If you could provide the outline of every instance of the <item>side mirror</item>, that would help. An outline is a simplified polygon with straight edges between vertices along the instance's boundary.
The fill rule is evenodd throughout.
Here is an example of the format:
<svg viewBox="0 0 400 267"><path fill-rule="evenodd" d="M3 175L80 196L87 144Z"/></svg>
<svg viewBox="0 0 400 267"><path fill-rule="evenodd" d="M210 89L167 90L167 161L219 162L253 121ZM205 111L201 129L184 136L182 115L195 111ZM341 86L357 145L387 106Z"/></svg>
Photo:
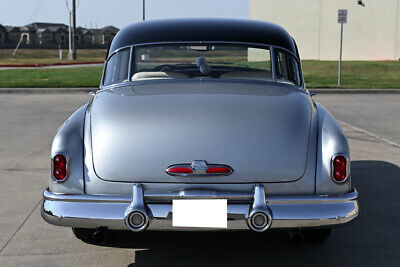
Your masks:
<svg viewBox="0 0 400 267"><path fill-rule="evenodd" d="M314 91L310 91L309 94L311 97L316 95L316 92Z"/></svg>
<svg viewBox="0 0 400 267"><path fill-rule="evenodd" d="M90 90L89 95L94 96L96 95L96 91L91 91Z"/></svg>

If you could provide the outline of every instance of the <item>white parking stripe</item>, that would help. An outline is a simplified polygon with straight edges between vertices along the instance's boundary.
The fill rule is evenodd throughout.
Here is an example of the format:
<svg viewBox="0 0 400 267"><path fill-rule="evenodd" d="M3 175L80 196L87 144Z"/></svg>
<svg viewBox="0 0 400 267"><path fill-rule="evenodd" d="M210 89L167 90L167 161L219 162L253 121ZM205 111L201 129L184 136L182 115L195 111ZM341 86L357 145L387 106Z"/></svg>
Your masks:
<svg viewBox="0 0 400 267"><path fill-rule="evenodd" d="M398 147L400 148L400 144L398 144L392 141L378 135L365 130L349 124L339 120L336 120L340 123L348 127L353 129L364 133L377 139L385 142L393 146Z"/></svg>

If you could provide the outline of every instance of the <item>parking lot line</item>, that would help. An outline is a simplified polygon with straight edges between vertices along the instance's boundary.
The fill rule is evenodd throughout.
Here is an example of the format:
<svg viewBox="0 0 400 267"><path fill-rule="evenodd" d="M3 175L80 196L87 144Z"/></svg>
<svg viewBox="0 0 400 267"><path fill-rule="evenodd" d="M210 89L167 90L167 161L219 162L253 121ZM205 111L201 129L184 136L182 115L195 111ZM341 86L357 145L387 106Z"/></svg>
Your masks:
<svg viewBox="0 0 400 267"><path fill-rule="evenodd" d="M7 241L4 245L0 250L0 255L2 252L7 246L17 233L23 226L29 218L34 212L37 208L38 206L42 201L42 199L40 199L36 204L34 207L27 216L24 220L12 235Z"/></svg>
<svg viewBox="0 0 400 267"><path fill-rule="evenodd" d="M378 135L365 130L355 126L349 124L340 120L338 120L338 122L348 127L366 134L384 142L396 147L399 147L400 149L400 144L398 144L385 138Z"/></svg>

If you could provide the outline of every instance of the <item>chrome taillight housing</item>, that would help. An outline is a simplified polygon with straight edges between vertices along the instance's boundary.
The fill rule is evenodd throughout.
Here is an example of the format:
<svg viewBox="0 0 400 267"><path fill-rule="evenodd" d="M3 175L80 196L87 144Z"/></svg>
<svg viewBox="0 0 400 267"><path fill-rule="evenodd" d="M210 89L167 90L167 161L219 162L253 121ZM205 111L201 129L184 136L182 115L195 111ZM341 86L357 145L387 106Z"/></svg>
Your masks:
<svg viewBox="0 0 400 267"><path fill-rule="evenodd" d="M343 155L339 154L332 156L331 163L331 177L334 182L339 183L343 183L348 179L349 175L350 166L349 165L349 161L347 157Z"/></svg>
<svg viewBox="0 0 400 267"><path fill-rule="evenodd" d="M67 170L68 163L68 159L66 155L59 153L57 154L55 154L52 159L52 176L55 181L60 182L64 181L67 179L68 173L68 168Z"/></svg>

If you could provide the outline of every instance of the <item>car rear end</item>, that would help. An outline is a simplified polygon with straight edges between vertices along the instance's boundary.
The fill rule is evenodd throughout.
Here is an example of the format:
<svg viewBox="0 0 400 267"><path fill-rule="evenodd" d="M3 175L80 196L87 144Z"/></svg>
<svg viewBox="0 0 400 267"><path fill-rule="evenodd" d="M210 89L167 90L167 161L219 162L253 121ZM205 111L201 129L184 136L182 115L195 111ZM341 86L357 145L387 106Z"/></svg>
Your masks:
<svg viewBox="0 0 400 267"><path fill-rule="evenodd" d="M349 146L342 130L329 112L313 101L304 86L297 50L281 46L238 42L200 42L142 44L122 46L108 54L100 90L96 93L92 101L75 112L60 129L52 144L52 173L49 187L44 193L42 216L50 224L72 227L77 235L82 236L83 229L117 229L138 232L146 230L205 230L214 229L266 231L271 228L280 229L285 228L294 229L330 227L352 221L358 214L357 192L351 185Z"/></svg>
<svg viewBox="0 0 400 267"><path fill-rule="evenodd" d="M59 153L60 145L53 145L53 178L50 189L44 193L44 206L42 214L47 221L55 225L85 228L128 229L136 232L146 230L181 230L222 229L264 231L270 228L292 228L325 227L346 223L358 215L357 192L351 188L347 144L337 137L327 136L323 129L332 135L336 129L334 125L329 125L329 113L325 117L318 116L318 108L323 115L324 109L314 105L309 96L289 85L255 84L237 82L223 83L190 81L177 83L128 86L98 93L83 115L85 124L82 130L83 151L82 194L67 194L69 180L67 166L70 159L67 152ZM226 213L224 228L218 220L203 227L190 223L183 225L174 219L174 202L179 201L203 200L205 204L214 203L192 214L190 204L180 214L190 214L198 220L213 221L213 213ZM323 175L326 168L317 167L329 156L328 177ZM315 192L318 184L326 185L325 191ZM170 85L169 94L162 94ZM236 89L245 87L238 95ZM224 206L216 210L222 200ZM151 94L146 87L152 87ZM61 174L59 178L54 173Z"/></svg>

